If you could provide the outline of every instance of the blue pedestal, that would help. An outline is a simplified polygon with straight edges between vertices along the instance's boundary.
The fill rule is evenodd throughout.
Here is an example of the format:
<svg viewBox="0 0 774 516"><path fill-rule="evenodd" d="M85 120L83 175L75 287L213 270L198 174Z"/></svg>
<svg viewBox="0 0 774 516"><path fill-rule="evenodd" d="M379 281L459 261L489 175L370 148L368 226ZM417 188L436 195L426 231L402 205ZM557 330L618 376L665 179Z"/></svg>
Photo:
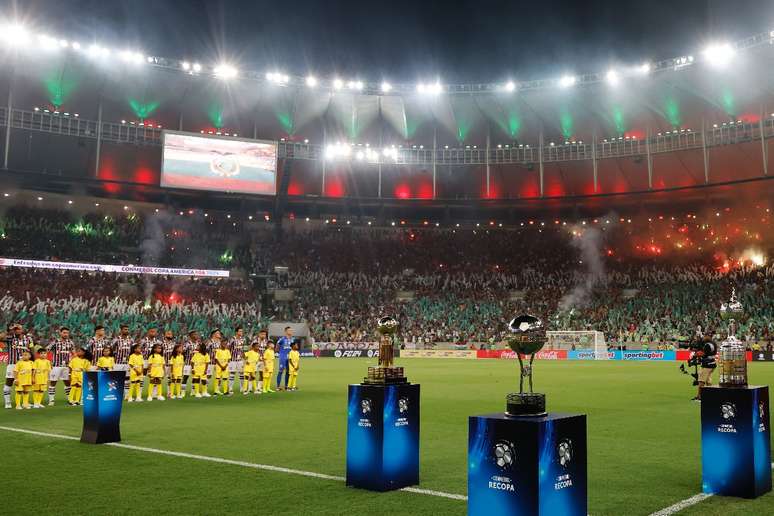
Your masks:
<svg viewBox="0 0 774 516"><path fill-rule="evenodd" d="M420 386L415 384L379 385L353 384L349 386L346 464L346 485L376 491L386 491L419 484L419 442Z"/></svg>
<svg viewBox="0 0 774 516"><path fill-rule="evenodd" d="M702 431L702 488L705 493L748 498L758 497L772 489L769 404L768 386L750 386L746 388L731 388L709 387L702 389L701 419Z"/></svg>
<svg viewBox="0 0 774 516"><path fill-rule="evenodd" d="M95 444L121 441L120 430L120 419L124 385L126 378L125 371L90 371L84 373L83 398L83 415L84 419L81 442Z"/></svg>
<svg viewBox="0 0 774 516"><path fill-rule="evenodd" d="M587 448L585 415L551 413L541 417L510 417L498 413L469 417L468 460L468 516L527 515L587 515Z"/></svg>

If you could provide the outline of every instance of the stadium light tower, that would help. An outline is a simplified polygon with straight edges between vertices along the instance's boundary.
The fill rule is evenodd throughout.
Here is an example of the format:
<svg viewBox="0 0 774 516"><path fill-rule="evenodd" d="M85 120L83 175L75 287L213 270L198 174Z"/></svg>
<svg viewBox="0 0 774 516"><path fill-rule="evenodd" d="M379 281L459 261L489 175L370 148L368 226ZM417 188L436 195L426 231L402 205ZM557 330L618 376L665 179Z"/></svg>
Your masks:
<svg viewBox="0 0 774 516"><path fill-rule="evenodd" d="M703 55L708 64L715 67L723 67L730 63L734 57L736 52L733 46L729 43L725 42L726 43L715 43L708 46L703 50Z"/></svg>
<svg viewBox="0 0 774 516"><path fill-rule="evenodd" d="M606 76L606 80L610 86L617 86L620 80L619 75L615 70L612 69L607 72Z"/></svg>
<svg viewBox="0 0 774 516"><path fill-rule="evenodd" d="M387 93L391 91L392 87L393 86L389 83L387 82L382 82L381 86L381 90L383 93Z"/></svg>
<svg viewBox="0 0 774 516"><path fill-rule="evenodd" d="M311 75L306 77L306 82L305 80L307 86L311 88L312 88L316 87L318 82L316 77Z"/></svg>
<svg viewBox="0 0 774 516"><path fill-rule="evenodd" d="M507 92L511 92L515 91L516 87L515 83L514 82L509 80L509 81L505 83L504 88L505 91Z"/></svg>
<svg viewBox="0 0 774 516"><path fill-rule="evenodd" d="M337 78L335 78L332 83L334 89L339 90L343 87L343 82L341 79Z"/></svg>

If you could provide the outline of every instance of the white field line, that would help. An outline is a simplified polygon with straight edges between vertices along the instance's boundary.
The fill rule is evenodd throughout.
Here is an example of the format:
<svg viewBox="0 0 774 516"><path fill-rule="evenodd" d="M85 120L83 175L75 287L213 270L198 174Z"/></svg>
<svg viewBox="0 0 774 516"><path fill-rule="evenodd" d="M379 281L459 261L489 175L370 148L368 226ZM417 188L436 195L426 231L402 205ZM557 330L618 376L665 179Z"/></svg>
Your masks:
<svg viewBox="0 0 774 516"><path fill-rule="evenodd" d="M282 467L221 458L159 449L120 443L107 443L108 446L156 454L237 466L261 470L342 482L346 481L344 477ZM467 496L458 494L412 487L407 487L400 490L405 492L465 501L467 500ZM0 430L44 437L80 441L78 437L3 426L0 426Z"/></svg>

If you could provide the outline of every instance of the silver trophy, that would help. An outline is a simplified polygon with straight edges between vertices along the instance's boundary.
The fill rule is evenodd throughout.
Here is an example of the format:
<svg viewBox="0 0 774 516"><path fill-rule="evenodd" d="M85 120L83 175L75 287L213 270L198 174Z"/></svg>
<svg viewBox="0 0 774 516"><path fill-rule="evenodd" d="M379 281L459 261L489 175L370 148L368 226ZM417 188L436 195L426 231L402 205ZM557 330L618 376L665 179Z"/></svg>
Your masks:
<svg viewBox="0 0 774 516"><path fill-rule="evenodd" d="M520 315L511 320L508 326L510 333L507 342L510 348L517 354L520 370L519 393L511 393L506 396L506 415L513 416L536 416L545 415L545 394L533 392L533 365L535 354L543 347L547 340L546 329L543 322L538 318L531 315ZM524 380L528 380L529 391L525 393ZM529 355L528 363L524 363Z"/></svg>
<svg viewBox="0 0 774 516"><path fill-rule="evenodd" d="M744 316L744 307L738 300L734 289L732 289L731 297L728 303L722 303L720 308L721 318L729 322L729 336L720 344L719 355L720 374L719 383L720 387L746 387L748 383L746 353L746 349L743 343L735 337L736 327L736 320Z"/></svg>

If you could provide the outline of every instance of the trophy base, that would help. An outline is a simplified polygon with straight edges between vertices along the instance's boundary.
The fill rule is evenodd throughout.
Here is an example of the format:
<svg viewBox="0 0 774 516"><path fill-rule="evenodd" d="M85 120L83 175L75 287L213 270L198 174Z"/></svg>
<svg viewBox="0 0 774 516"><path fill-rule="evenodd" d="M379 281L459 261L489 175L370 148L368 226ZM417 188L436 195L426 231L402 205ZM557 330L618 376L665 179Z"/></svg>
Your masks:
<svg viewBox="0 0 774 516"><path fill-rule="evenodd" d="M404 375L403 367L368 367L368 376L363 379L363 384L379 385L396 384L405 384L409 382Z"/></svg>
<svg viewBox="0 0 774 516"><path fill-rule="evenodd" d="M506 407L505 416L542 416L546 414L545 394L539 393L509 393L506 399Z"/></svg>

